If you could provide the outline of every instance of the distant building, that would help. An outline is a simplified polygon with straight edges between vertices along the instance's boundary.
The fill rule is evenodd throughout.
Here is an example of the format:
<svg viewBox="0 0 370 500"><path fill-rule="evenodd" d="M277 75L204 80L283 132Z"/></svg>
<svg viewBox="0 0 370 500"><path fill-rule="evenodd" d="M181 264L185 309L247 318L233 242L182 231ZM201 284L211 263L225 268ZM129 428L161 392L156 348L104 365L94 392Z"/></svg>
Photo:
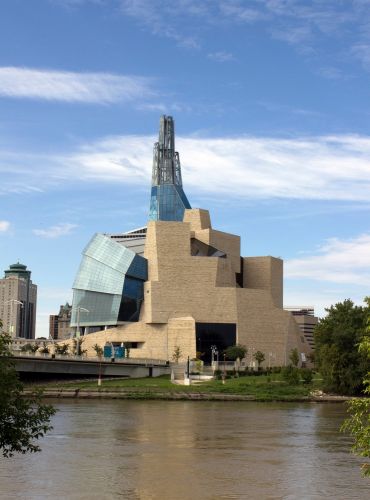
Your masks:
<svg viewBox="0 0 370 500"><path fill-rule="evenodd" d="M37 286L31 282L31 272L25 265L18 263L9 266L9 269L5 270L3 279L0 279L0 318L3 324L3 329L8 332L14 338L35 339L35 333L36 310L37 296Z"/></svg>
<svg viewBox="0 0 370 500"><path fill-rule="evenodd" d="M70 325L72 306L68 302L64 305L60 305L59 315L50 315L49 320L49 337L55 340L62 340L69 339L71 335L71 330Z"/></svg>
<svg viewBox="0 0 370 500"><path fill-rule="evenodd" d="M314 314L314 308L311 306L290 306L283 308L292 313L305 339L313 351L315 349L314 334L314 328L318 323L319 319Z"/></svg>

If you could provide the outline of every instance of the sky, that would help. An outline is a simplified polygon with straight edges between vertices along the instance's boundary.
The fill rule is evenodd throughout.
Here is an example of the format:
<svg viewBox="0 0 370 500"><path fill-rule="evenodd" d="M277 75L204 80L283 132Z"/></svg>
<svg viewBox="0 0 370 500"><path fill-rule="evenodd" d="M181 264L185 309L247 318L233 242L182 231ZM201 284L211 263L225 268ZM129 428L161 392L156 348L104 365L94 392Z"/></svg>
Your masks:
<svg viewBox="0 0 370 500"><path fill-rule="evenodd" d="M47 336L49 314L57 314L60 305L72 299L72 286L83 249L95 232L121 232L145 225L148 217L153 144L157 137L160 114L173 115L176 126L176 148L180 153L184 189L192 206L210 210L213 228L241 235L243 256L273 255L285 259L284 305L311 305L320 317L328 306L349 298L359 305L370 292L370 0L87 0L1 0L0 30L0 269L18 261L27 265L38 288L36 336Z"/></svg>

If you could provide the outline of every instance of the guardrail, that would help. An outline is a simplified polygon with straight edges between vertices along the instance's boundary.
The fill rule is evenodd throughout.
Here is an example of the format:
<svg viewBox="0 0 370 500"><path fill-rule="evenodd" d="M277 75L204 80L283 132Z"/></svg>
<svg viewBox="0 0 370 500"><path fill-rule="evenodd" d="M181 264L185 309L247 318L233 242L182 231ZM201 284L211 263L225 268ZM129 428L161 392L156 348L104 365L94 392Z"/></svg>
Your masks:
<svg viewBox="0 0 370 500"><path fill-rule="evenodd" d="M68 355L45 353L41 353L23 352L19 350L12 350L12 355L19 357L39 359L53 359L69 361L97 362L112 362L112 358L96 357L91 357L72 355ZM115 357L114 360L115 363L126 364L137 364L149 366L155 365L166 366L168 361L159 359L145 358L119 358Z"/></svg>

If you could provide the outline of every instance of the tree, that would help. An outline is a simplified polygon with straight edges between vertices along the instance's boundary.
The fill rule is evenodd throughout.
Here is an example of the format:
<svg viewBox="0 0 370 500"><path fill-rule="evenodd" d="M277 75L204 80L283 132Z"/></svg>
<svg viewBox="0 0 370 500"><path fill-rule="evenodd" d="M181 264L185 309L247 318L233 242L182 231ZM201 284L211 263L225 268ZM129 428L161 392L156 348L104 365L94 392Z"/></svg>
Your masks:
<svg viewBox="0 0 370 500"><path fill-rule="evenodd" d="M180 347L176 345L174 348L174 352L173 353L172 358L175 363L178 363L180 358L181 358L182 352Z"/></svg>
<svg viewBox="0 0 370 500"><path fill-rule="evenodd" d="M23 393L23 386L19 380L10 351L11 339L10 335L2 331L2 326L0 321L0 449L4 457L9 457L18 452L23 453L40 451L40 448L34 441L44 436L46 432L52 429L50 422L51 416L55 413L55 409L49 405L45 405L41 403L41 393L35 393L30 397L25 397Z"/></svg>
<svg viewBox="0 0 370 500"><path fill-rule="evenodd" d="M244 358L247 354L248 350L245 346L240 344L237 344L233 346L229 346L225 351L226 358L231 361L235 361L239 358L240 360Z"/></svg>
<svg viewBox="0 0 370 500"><path fill-rule="evenodd" d="M329 313L324 317L314 329L315 343L315 363L323 378L325 390L341 394L360 394L363 389L363 381L369 366L369 361L363 353L358 351L358 345L361 341L365 333L367 316L370 309L370 303L367 307L355 306L352 301L347 299L343 303L339 303L325 310Z"/></svg>
<svg viewBox="0 0 370 500"><path fill-rule="evenodd" d="M21 352L28 352L35 353L38 349L39 348L38 344L34 343L36 344L26 343L28 344L24 344L21 348Z"/></svg>
<svg viewBox="0 0 370 500"><path fill-rule="evenodd" d="M260 364L265 360L265 355L264 353L260 351L256 351L253 355L254 359L256 360L258 365L258 369L260 368Z"/></svg>
<svg viewBox="0 0 370 500"><path fill-rule="evenodd" d="M93 347L93 348L95 351L98 358L101 358L102 357L104 352L102 347L97 344L96 343Z"/></svg>
<svg viewBox="0 0 370 500"><path fill-rule="evenodd" d="M44 354L48 354L49 352L49 348L45 341L44 340L42 347L40 348L40 352Z"/></svg>
<svg viewBox="0 0 370 500"><path fill-rule="evenodd" d="M69 345L65 343L61 344L55 344L55 353L57 354L64 355L68 353Z"/></svg>
<svg viewBox="0 0 370 500"><path fill-rule="evenodd" d="M297 348L293 348L290 353L289 358L291 362L294 367L298 367L299 361L299 354Z"/></svg>
<svg viewBox="0 0 370 500"><path fill-rule="evenodd" d="M359 398L351 400L348 404L348 410L351 416L342 425L341 430L349 432L354 438L354 443L352 447L353 452L363 457L370 458L370 400L368 396L367 398ZM360 353L365 355L370 362L370 312L368 315L366 333L359 345L358 349ZM366 376L363 381L365 386L364 393L370 397L370 371L368 371ZM370 463L368 461L362 464L362 470L364 475L370 477ZM365 301L370 307L370 299L368 296Z"/></svg>
<svg viewBox="0 0 370 500"><path fill-rule="evenodd" d="M73 338L72 351L73 354L78 356L82 356L87 353L87 349L83 349L82 346L84 342L85 339L80 337L81 338Z"/></svg>

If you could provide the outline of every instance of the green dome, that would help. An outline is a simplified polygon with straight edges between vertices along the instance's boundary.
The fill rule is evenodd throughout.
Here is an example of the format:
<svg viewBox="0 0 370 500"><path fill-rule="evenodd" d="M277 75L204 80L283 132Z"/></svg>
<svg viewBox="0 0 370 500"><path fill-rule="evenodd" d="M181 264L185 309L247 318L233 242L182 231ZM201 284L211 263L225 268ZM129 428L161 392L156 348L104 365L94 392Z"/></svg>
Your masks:
<svg viewBox="0 0 370 500"><path fill-rule="evenodd" d="M9 266L9 269L5 270L5 276L15 275L19 276L28 277L31 275L31 271L27 270L27 266L18 262Z"/></svg>
<svg viewBox="0 0 370 500"><path fill-rule="evenodd" d="M25 271L27 268L27 266L22 264L18 262L15 264L13 264L9 266L9 269L12 270L20 270Z"/></svg>

